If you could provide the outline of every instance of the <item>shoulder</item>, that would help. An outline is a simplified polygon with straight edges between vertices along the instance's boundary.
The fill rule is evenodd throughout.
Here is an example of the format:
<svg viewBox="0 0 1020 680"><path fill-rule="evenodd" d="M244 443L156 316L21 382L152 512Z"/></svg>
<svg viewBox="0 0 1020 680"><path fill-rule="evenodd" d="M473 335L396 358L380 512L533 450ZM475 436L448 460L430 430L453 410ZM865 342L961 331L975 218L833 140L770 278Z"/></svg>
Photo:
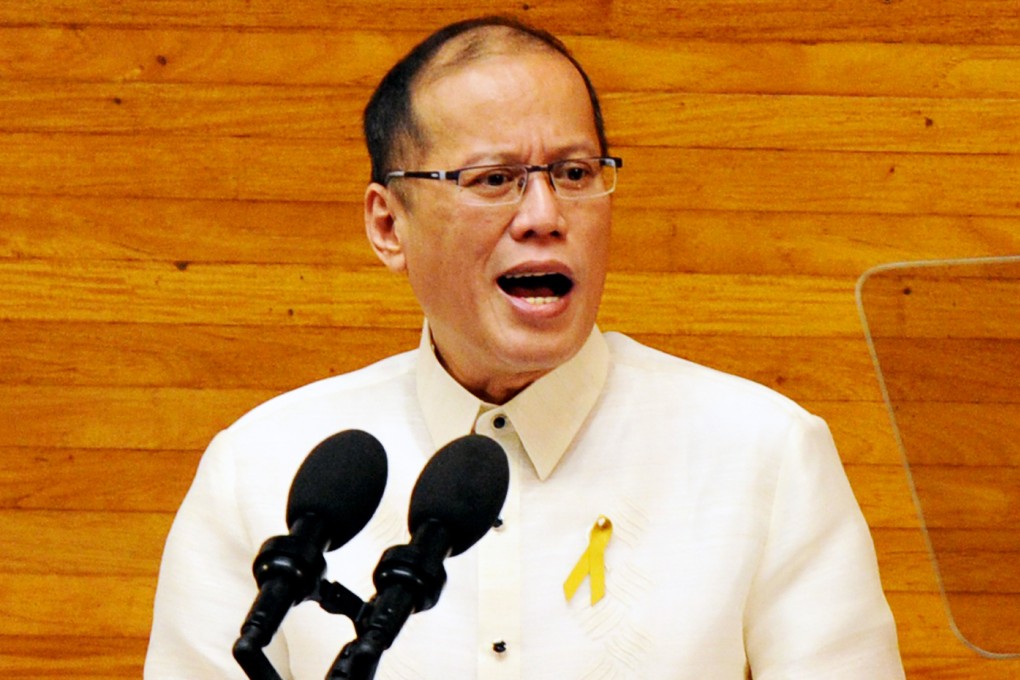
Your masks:
<svg viewBox="0 0 1020 680"><path fill-rule="evenodd" d="M655 400L692 402L704 407L725 407L727 411L746 414L761 411L796 418L813 418L805 409L789 398L772 389L754 381L687 360L644 345L623 334L611 332L604 335L611 354L614 379L635 398L642 399L642 395Z"/></svg>
<svg viewBox="0 0 1020 680"><path fill-rule="evenodd" d="M356 421L363 413L398 408L403 400L400 396L412 390L418 350L411 350L385 359L355 371L319 380L276 396L250 410L228 428L228 432L233 434L260 429L268 424L285 420L289 422L327 418L336 422L348 420Z"/></svg>
<svg viewBox="0 0 1020 680"><path fill-rule="evenodd" d="M663 475L672 479L666 469L684 476L701 469L706 479L721 475L736 489L773 489L781 468L804 469L820 467L839 469L839 458L826 422L767 386L647 347L621 334L610 334L607 339L612 359L610 374L598 412L598 431L625 431L627 442L641 442L646 453L662 465Z"/></svg>

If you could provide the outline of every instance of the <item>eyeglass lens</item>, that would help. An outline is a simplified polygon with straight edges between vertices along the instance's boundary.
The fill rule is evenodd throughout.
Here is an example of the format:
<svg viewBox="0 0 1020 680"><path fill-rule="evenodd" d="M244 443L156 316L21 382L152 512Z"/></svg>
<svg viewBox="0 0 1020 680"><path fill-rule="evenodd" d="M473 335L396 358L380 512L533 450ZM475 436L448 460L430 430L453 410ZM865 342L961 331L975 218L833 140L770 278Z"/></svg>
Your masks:
<svg viewBox="0 0 1020 680"><path fill-rule="evenodd" d="M461 170L457 183L464 191L463 198L474 203L513 203L521 198L526 188L529 171L525 165L507 165L503 166L486 166ZM612 163L607 164L598 159L569 159L552 164L547 170L556 193L566 199L580 199L604 195L614 190L616 179L616 169Z"/></svg>

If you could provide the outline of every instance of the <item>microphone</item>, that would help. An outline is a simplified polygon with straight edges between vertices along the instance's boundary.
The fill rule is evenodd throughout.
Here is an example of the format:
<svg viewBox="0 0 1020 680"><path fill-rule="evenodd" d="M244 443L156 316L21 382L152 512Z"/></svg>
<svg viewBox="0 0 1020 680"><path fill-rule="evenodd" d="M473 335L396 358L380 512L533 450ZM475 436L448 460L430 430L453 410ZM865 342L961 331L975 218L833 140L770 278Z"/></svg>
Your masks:
<svg viewBox="0 0 1020 680"><path fill-rule="evenodd" d="M433 457L422 471L412 492L409 510L408 524L412 537L426 530L425 525L431 522L443 526L449 534L449 557L461 554L477 542L494 524L504 503L509 483L509 468L505 453L500 445L488 437L473 434L462 437L448 444Z"/></svg>
<svg viewBox="0 0 1020 680"><path fill-rule="evenodd" d="M234 657L245 666L242 658L250 662L253 653L268 644L291 607L315 595L326 566L323 552L334 550L351 540L368 522L381 500L387 477L387 462L384 448L374 436L359 430L348 430L330 436L314 448L297 471L289 493L286 515L289 534L270 538L262 545L253 565L253 573L260 590L241 628L241 635L234 647Z"/></svg>
<svg viewBox="0 0 1020 680"><path fill-rule="evenodd" d="M373 575L377 594L366 606L364 614L356 623L358 637L343 648L328 678L372 678L382 653L389 648L403 625L411 614L429 609L435 605L446 581L443 559L462 553L476 543L494 525L505 500L509 483L509 468L506 455L500 445L488 437L472 434L452 441L436 453L423 469L412 492L408 519L411 541L407 544L392 547L385 551Z"/></svg>

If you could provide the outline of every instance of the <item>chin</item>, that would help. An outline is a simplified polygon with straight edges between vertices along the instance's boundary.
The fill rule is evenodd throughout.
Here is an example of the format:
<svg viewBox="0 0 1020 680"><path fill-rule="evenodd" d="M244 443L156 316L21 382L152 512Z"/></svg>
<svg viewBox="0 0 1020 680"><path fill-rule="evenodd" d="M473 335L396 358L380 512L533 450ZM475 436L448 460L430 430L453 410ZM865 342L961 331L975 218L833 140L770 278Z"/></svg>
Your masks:
<svg viewBox="0 0 1020 680"><path fill-rule="evenodd" d="M504 355L509 363L518 367L519 372L550 372L569 360L580 350L587 338L590 331L583 333L572 333L568 334L558 333L551 335L547 333L527 333L510 347L505 348Z"/></svg>

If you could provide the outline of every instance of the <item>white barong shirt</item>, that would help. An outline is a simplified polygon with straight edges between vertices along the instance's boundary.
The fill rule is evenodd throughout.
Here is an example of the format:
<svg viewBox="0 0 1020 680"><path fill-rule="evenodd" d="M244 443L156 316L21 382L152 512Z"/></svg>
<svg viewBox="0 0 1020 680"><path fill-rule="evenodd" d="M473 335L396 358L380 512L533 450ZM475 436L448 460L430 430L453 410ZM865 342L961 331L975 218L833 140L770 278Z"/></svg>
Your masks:
<svg viewBox="0 0 1020 680"><path fill-rule="evenodd" d="M367 600L375 593L370 578L384 548L409 541L406 520L411 488L429 457L446 442L473 431L496 439L508 454L512 478L500 525L464 554L446 560L448 582L435 608L413 615L380 662L378 680L744 680L892 679L904 677L893 620L880 583L872 541L824 421L763 386L647 348L621 334L593 332L579 354L499 407L481 402L448 376L431 349L426 326L421 347L355 372L319 381L262 404L215 437L205 454L167 540L157 592L145 678L245 678L230 651L257 590L250 568L263 540L284 533L286 499L297 468L318 442L342 429L362 429L379 438L388 453L389 477L382 503L367 527L348 544L328 553L327 579L340 582ZM339 651L355 634L349 621L307 601L293 608L266 652L283 678L323 679ZM589 532L599 516L610 518L614 531L605 552L605 597L592 606L587 579L568 602L563 583L588 544Z"/></svg>

